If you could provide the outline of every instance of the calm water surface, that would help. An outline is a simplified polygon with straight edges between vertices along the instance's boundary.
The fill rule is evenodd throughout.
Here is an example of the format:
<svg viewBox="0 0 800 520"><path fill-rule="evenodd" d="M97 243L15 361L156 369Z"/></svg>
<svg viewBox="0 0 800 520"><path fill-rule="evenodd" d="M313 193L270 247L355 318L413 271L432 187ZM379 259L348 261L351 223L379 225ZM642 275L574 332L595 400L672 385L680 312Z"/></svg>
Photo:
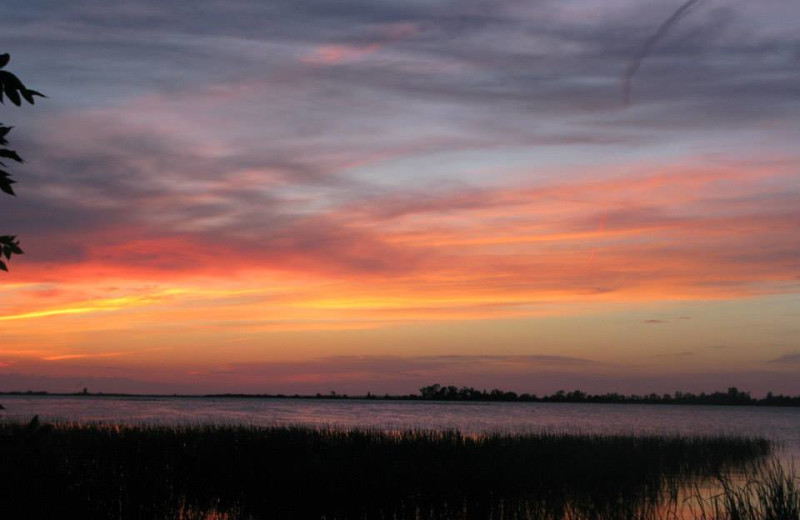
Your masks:
<svg viewBox="0 0 800 520"><path fill-rule="evenodd" d="M391 429L417 428L434 429L458 429L468 433L493 432L556 431L598 433L736 434L763 437L776 441L782 446L781 458L800 462L800 408L685 406L658 405L476 402L472 403L354 400L201 398L200 398L0 396L0 401L7 409L0 412L0 417L9 420L28 420L35 414L45 419L62 421L169 424L335 425Z"/></svg>

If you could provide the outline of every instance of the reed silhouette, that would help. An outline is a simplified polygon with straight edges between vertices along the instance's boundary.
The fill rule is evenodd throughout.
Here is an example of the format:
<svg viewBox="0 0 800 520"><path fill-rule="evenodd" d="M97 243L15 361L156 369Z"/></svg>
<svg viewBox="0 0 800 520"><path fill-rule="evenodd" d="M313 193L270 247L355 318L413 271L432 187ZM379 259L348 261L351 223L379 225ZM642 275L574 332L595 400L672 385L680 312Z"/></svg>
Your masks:
<svg viewBox="0 0 800 520"><path fill-rule="evenodd" d="M734 437L608 436L549 433L465 435L455 431L383 431L335 428L220 426L127 426L104 424L43 424L37 419L28 424L0 423L0 500L9 518L184 518L213 511L235 518L469 518L528 518L632 518L656 510L680 488L736 470L756 468L772 450L766 440Z"/></svg>
<svg viewBox="0 0 800 520"><path fill-rule="evenodd" d="M800 520L800 479L792 472L785 469L780 463L775 461L758 469L756 473L748 477L742 485L741 479L736 480L724 476L719 478L722 492L705 499L695 499L697 516L701 520L733 519L740 520Z"/></svg>

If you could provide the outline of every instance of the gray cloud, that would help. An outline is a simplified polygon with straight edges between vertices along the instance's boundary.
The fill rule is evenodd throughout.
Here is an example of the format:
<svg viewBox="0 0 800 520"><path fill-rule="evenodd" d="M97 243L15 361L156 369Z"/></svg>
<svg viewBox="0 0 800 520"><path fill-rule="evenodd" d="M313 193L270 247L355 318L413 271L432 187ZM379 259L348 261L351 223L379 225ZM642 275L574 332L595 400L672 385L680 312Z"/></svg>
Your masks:
<svg viewBox="0 0 800 520"><path fill-rule="evenodd" d="M770 360L769 363L780 364L800 364L800 352L796 353L792 353L786 354L774 359Z"/></svg>
<svg viewBox="0 0 800 520"><path fill-rule="evenodd" d="M619 111L619 77L652 29L676 6L630 4L615 17L594 17L591 24L579 17L560 14L558 3L538 1L528 11L518 2L488 2L400 3L392 1L330 3L307 0L300 2L239 3L208 1L200 8L179 3L139 2L136 9L97 3L64 4L46 12L13 2L7 9L12 17L7 23L37 55L36 63L43 68L54 42L75 67L54 72L83 75L90 91L98 82L101 71L118 78L120 94L138 86L167 91L182 86L260 78L268 82L277 76L274 66L312 46L323 44L369 45L379 39L380 30L397 23L416 26L415 34L390 43L381 58L317 71L310 78L333 91L339 82L349 86L342 106L350 106L368 90L395 92L407 106L427 99L448 103L481 119L500 110L506 118L522 109L534 119L554 114L586 115ZM798 42L785 33L768 30L737 6L698 10L658 44L658 58L648 62L638 78L638 104L653 107L645 121L633 114L620 120L628 125L700 124L717 125L736 119L758 119L790 108L797 93L796 66ZM81 65L77 59L88 55L79 51L91 44L96 61ZM688 110L675 111L676 102ZM286 45L270 49L259 45Z"/></svg>
<svg viewBox="0 0 800 520"><path fill-rule="evenodd" d="M664 130L679 127L719 127L735 121L759 120L793 111L798 85L795 63L800 45L787 34L768 30L735 7L702 9L659 43L658 56L640 72L637 103L644 109L622 115L618 96L619 76L651 30L671 8L630 4L614 18L594 17L591 22L559 13L557 2L540 2L521 14L519 2L489 2L401 3L390 1L336 3L309 1L252 4L208 1L202 9L178 3L139 2L135 9L97 3L63 4L45 12L21 3L11 3L9 30L16 30L34 55L20 57L21 64L30 59L51 92L74 96L76 92L127 97L132 91L173 93L210 85L231 86L243 82L261 81L259 94L265 98L275 95L290 106L298 95L318 93L335 102L335 107L310 100L290 121L321 130L346 116L394 118L399 106L406 113L420 114L420 128L434 120L424 111L437 103L436 118L480 126L492 121L492 127L531 137L555 118L579 117L575 129L591 127ZM297 64L304 53L321 44L371 45L391 24L411 24L416 32L386 44L379 57L312 70ZM63 88L67 75L79 78L82 88Z"/></svg>

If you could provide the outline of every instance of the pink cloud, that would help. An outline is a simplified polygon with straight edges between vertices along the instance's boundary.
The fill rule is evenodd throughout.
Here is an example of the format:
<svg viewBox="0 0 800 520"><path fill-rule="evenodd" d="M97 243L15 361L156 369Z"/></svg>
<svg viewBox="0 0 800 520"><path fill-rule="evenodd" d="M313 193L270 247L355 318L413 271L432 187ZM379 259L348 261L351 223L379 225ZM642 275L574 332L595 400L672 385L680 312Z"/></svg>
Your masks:
<svg viewBox="0 0 800 520"><path fill-rule="evenodd" d="M336 65L360 60L383 49L389 44L412 37L419 32L416 25L409 23L396 23L381 26L367 34L364 38L364 43L344 44L322 44L317 46L308 54L301 58L303 62L316 65Z"/></svg>
<svg viewBox="0 0 800 520"><path fill-rule="evenodd" d="M380 50L383 46L374 42L373 44L362 45L327 44L318 46L309 54L304 57L303 61L310 64L321 65L335 65L349 62L361 59Z"/></svg>

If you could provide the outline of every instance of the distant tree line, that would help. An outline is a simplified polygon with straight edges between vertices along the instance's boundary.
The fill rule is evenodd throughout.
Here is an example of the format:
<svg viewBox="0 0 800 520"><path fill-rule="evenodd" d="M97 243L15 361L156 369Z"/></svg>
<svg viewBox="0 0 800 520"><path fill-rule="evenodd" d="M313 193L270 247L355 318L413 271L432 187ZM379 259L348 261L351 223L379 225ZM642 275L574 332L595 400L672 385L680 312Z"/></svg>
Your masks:
<svg viewBox="0 0 800 520"><path fill-rule="evenodd" d="M772 406L800 406L800 396L774 395L771 391L762 399L752 397L749 392L740 391L737 387L731 387L725 392L702 393L698 394L678 391L672 394L625 395L617 393L591 394L578 390L568 392L560 390L553 394L541 396L527 393L520 394L510 391L495 389L489 391L468 387L444 386L435 384L420 388L418 399L444 401L490 401L535 402L594 403L677 404L709 405Z"/></svg>
<svg viewBox="0 0 800 520"><path fill-rule="evenodd" d="M369 392L365 395L355 395L341 394L331 391L326 394L305 395L295 394L251 394L235 393L198 395L162 394L145 394L150 397L219 398L254 398L319 399L345 400L350 399L434 401L470 401L525 402L583 403L658 404L695 405L772 406L800 407L800 396L774 395L771 391L762 399L752 397L749 392L741 391L735 387L731 387L725 392L702 393L698 394L677 391L673 394L624 395L619 393L591 394L578 390L568 392L561 389L553 394L539 396L535 394L506 391L498 389L480 390L470 387L443 386L438 383L420 388L419 394L395 395L376 395ZM85 389L81 392L69 393L51 393L44 391L0 391L0 395L79 396L128 397L146 395L138 394L91 392Z"/></svg>

